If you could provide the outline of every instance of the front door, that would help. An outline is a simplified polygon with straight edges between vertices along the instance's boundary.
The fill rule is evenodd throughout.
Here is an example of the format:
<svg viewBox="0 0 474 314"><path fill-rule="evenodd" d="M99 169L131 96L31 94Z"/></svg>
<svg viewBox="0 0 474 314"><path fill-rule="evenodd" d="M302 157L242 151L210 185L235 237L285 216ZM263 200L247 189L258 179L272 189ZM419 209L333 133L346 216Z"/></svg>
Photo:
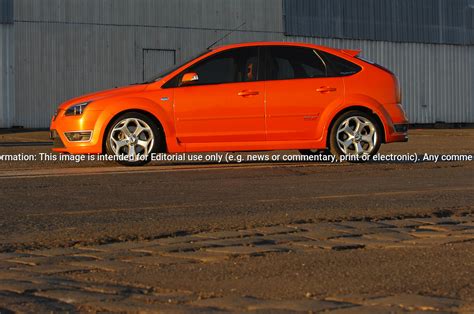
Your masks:
<svg viewBox="0 0 474 314"><path fill-rule="evenodd" d="M176 86L174 100L176 130L178 141L182 143L241 142L264 141L265 135L264 98L265 94L264 83L258 80L258 47L247 47L229 50L215 54L192 66L180 74L181 78L185 73L194 73L198 74L198 80L189 85Z"/></svg>

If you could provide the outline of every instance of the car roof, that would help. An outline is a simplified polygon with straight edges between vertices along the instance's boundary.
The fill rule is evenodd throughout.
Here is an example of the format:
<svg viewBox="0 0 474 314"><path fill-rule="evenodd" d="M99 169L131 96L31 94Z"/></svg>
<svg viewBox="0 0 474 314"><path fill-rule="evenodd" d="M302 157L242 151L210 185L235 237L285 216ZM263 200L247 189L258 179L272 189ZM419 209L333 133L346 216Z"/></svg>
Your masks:
<svg viewBox="0 0 474 314"><path fill-rule="evenodd" d="M328 47L309 43L295 42L290 42L268 41L263 41L259 42L247 42L235 44L224 45L209 49L216 52L218 51L222 51L234 48L244 47L261 46L285 46L302 47L306 47L325 51L330 52L335 52L337 53L341 51L338 49Z"/></svg>

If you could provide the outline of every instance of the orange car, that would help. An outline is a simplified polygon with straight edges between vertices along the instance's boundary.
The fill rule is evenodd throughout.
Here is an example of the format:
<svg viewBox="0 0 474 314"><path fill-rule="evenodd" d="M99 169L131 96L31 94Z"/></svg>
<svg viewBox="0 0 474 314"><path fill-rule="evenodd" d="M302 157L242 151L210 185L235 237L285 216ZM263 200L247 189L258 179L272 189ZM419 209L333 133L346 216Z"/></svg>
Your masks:
<svg viewBox="0 0 474 314"><path fill-rule="evenodd" d="M51 136L56 142L52 151L75 154L107 154L116 156L120 163L128 165L140 165L148 162L153 153L160 152L176 153L181 152L243 151L295 149L305 154L317 154L327 150L334 155L375 155L382 143L407 141L408 122L401 105L400 89L395 75L379 65L360 59L356 50L341 50L309 44L273 42L256 42L226 46L206 51L197 57L161 74L147 82L86 95L67 101L61 105L52 119Z"/></svg>

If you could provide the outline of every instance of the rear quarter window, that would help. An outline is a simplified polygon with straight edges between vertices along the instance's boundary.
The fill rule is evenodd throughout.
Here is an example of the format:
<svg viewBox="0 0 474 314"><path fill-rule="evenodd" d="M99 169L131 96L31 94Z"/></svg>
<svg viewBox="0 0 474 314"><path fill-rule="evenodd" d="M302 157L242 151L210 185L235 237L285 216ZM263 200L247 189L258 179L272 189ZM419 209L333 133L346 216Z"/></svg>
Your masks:
<svg viewBox="0 0 474 314"><path fill-rule="evenodd" d="M321 51L319 52L325 60L327 64L328 68L329 76L347 76L355 74L361 71L361 67L349 61L329 53Z"/></svg>

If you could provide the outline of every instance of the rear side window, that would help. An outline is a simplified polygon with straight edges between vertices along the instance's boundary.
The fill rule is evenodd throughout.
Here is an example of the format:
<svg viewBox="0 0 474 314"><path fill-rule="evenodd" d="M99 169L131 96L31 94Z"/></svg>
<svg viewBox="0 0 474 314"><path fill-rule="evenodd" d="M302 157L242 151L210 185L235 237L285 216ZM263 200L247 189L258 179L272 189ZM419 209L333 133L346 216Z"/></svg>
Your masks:
<svg viewBox="0 0 474 314"><path fill-rule="evenodd" d="M361 69L361 67L351 62L339 57L323 51L319 51L320 55L325 59L328 67L329 75L332 76L345 76L352 75L359 72Z"/></svg>
<svg viewBox="0 0 474 314"><path fill-rule="evenodd" d="M323 61L317 52L317 51L309 48L285 46L279 46L275 47L267 47L265 56L266 72L266 80L282 80L291 79L314 78L323 77L327 76L327 70Z"/></svg>

